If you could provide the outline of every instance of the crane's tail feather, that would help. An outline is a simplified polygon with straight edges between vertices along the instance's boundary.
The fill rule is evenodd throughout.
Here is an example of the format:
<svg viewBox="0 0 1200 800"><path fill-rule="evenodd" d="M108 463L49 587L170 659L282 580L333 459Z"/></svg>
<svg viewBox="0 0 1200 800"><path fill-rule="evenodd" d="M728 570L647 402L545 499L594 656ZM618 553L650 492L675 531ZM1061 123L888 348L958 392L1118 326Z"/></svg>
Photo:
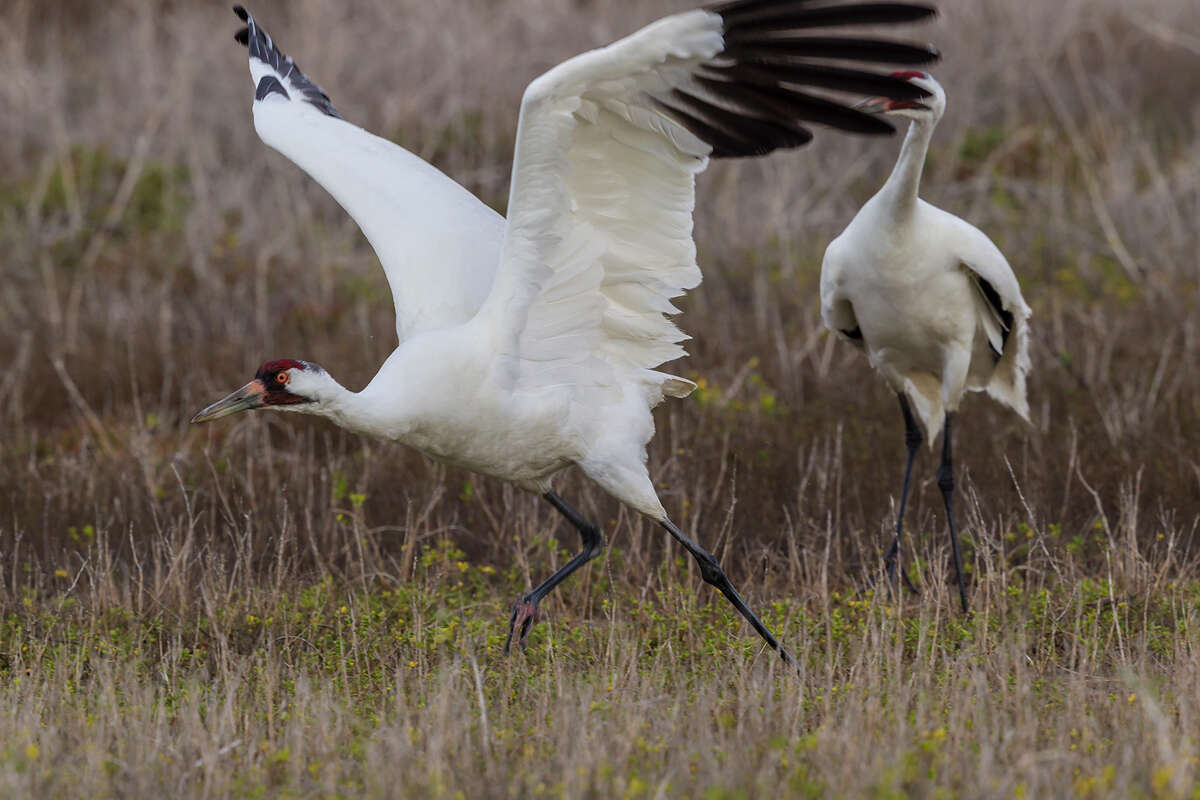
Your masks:
<svg viewBox="0 0 1200 800"><path fill-rule="evenodd" d="M985 391L993 398L1014 410L1026 423L1031 422L1026 389L1028 372L1031 368L1029 349L1029 323L1027 314L1013 314L1013 326L1006 339L1003 353L986 385L971 388ZM932 447L944 424L944 407L939 380L931 374L915 372L905 376L904 390L910 401L926 436L926 443Z"/></svg>
<svg viewBox="0 0 1200 800"><path fill-rule="evenodd" d="M926 444L932 449L934 441L940 433L944 422L944 406L942 400L942 389L940 381L929 373L914 372L905 377L904 390L924 431Z"/></svg>
<svg viewBox="0 0 1200 800"><path fill-rule="evenodd" d="M690 380L677 376L655 371L651 371L652 376L660 381L661 390L664 395L676 398L684 398L691 394L697 387L697 384Z"/></svg>
<svg viewBox="0 0 1200 800"><path fill-rule="evenodd" d="M1013 329L1006 341L1004 350L986 387L987 393L995 399L1011 408L1027 422L1031 420L1026 388L1027 375L1031 368L1031 359L1029 353L1029 326L1028 315L1014 314Z"/></svg>

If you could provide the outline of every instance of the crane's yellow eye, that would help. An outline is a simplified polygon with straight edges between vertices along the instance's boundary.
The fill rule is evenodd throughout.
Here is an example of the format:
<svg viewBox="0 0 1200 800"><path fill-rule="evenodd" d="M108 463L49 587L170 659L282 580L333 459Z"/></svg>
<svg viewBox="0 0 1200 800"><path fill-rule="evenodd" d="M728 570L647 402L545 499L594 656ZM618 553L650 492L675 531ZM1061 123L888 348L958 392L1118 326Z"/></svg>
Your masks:
<svg viewBox="0 0 1200 800"><path fill-rule="evenodd" d="M281 371L276 375L276 379L278 383L282 385L287 383L289 378L287 371Z"/></svg>

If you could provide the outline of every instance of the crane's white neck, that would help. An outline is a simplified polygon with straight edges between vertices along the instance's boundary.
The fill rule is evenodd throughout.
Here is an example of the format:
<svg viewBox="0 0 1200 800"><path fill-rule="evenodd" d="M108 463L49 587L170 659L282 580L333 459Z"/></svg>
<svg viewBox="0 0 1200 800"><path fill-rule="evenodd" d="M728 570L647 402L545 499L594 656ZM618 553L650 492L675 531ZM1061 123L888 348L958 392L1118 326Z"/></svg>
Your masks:
<svg viewBox="0 0 1200 800"><path fill-rule="evenodd" d="M347 389L326 372L322 371L293 377L291 386L293 392L311 400L312 402L293 405L277 406L277 408L326 417L339 426L361 434L384 438L399 438L406 428L401 417L401 402L382 404L371 398L367 391L355 392Z"/></svg>
<svg viewBox="0 0 1200 800"><path fill-rule="evenodd" d="M937 121L931 117L912 120L906 135L896 165L880 193L887 198L893 209L896 216L903 216L915 209L924 164L933 131Z"/></svg>

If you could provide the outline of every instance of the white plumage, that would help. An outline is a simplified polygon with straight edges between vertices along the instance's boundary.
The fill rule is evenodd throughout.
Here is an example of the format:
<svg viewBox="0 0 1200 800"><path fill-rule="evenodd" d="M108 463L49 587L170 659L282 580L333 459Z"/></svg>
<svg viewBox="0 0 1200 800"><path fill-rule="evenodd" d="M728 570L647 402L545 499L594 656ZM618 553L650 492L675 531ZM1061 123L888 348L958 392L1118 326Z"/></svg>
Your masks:
<svg viewBox="0 0 1200 800"><path fill-rule="evenodd" d="M653 367L686 354L678 343L685 338L664 314L678 313L670 300L701 282L691 230L695 175L705 167L711 148L678 123L651 109L648 100L689 79L689 68L722 50L722 17L702 10L668 17L611 46L573 58L534 81L523 95L506 234L496 285L483 310L500 336L507 385L524 390L568 384L594 398L596 390L631 385L644 392L647 404L656 405L664 393L683 398L695 387L689 380L652 371Z"/></svg>
<svg viewBox="0 0 1200 800"><path fill-rule="evenodd" d="M504 218L429 163L402 148L338 117L327 97L274 44L269 35L247 18L252 27L246 41L251 51L250 72L257 90L253 110L254 126L262 141L288 158L323 186L357 223L380 259L393 295L398 336L402 342L415 334L465 322L474 315L489 292L505 227ZM285 92L271 91L275 79Z"/></svg>
<svg viewBox="0 0 1200 800"><path fill-rule="evenodd" d="M1030 313L1010 264L987 236L969 223L918 198L918 188L930 137L945 108L945 91L932 77L920 72L895 73L932 93L930 99L920 102L879 98L862 102L861 109L913 119L891 176L825 251L820 283L822 315L826 325L864 349L870 361L899 396L909 433L909 457L904 479L896 539L888 556L889 571L894 571L911 463L921 432L914 430L907 400L911 402L930 445L946 425L940 485L945 495L956 564L960 568L950 501L953 484L950 457L950 421L966 390L986 391L1028 420L1025 377L1031 365L1028 353L1028 321ZM964 612L968 606L959 570L959 585Z"/></svg>
<svg viewBox="0 0 1200 800"><path fill-rule="evenodd" d="M406 443L441 461L498 477L544 495L583 534L584 551L518 603L509 630L525 635L540 597L601 550L600 532L551 491L551 475L573 463L620 501L658 521L698 559L705 579L720 589L774 649L780 646L738 595L710 554L672 525L649 480L645 448L654 430L650 409L666 395L684 397L694 384L655 368L684 354L671 300L701 282L692 235L695 178L710 157L754 155L806 143L812 136L799 122L807 119L866 133L892 130L870 116L800 90L800 85L839 89L869 86L915 98L926 93L890 76L816 62L796 63L799 56L922 63L937 56L930 48L870 40L778 35L831 24L889 23L921 19L933 10L903 3L810 7L806 1L741 0L711 9L674 14L608 47L572 58L531 83L522 100L507 221L431 166L397 146L341 120L325 93L307 78L243 9L236 9L248 26L236 37L250 48L255 127L262 139L318 180L357 221L381 260L395 300L399 345L362 392L347 391L316 364L287 360L266 362L251 383L194 417L197 422L264 405L325 416L356 432ZM791 71L787 87L771 75L773 71Z"/></svg>

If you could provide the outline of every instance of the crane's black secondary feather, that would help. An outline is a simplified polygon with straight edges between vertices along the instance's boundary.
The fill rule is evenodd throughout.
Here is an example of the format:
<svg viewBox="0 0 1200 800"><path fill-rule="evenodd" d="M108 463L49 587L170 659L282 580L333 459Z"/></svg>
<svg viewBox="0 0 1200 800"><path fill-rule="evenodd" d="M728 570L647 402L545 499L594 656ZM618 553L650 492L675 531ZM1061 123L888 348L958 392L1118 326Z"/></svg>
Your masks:
<svg viewBox="0 0 1200 800"><path fill-rule="evenodd" d="M997 360L1001 359L1014 323L1014 317L1011 311L1005 309L1000 295L990 283L981 277L976 276L977 282L987 302L997 314L1001 324L1001 334L1002 340L1001 351L997 352L988 342Z"/></svg>
<svg viewBox="0 0 1200 800"><path fill-rule="evenodd" d="M275 44L270 36L241 5L235 5L232 10L248 26L235 33L234 40L248 47L250 56L268 65L300 95L300 99L329 116L341 118L326 92L303 73L291 58L285 55ZM275 92L285 98L292 99L282 80L273 76L264 76L257 85L255 95L256 102Z"/></svg>

